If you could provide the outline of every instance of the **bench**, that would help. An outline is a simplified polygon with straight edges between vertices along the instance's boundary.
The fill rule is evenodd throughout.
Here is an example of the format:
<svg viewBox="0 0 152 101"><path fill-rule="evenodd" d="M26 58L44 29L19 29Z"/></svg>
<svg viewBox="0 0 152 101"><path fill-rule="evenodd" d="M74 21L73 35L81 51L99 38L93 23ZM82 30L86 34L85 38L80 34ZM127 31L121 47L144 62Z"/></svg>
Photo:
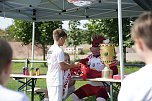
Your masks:
<svg viewBox="0 0 152 101"><path fill-rule="evenodd" d="M36 87L35 86L34 91L35 93L39 95L39 97L40 101L44 101L43 100L45 96L46 91L47 93L47 89ZM25 91L30 92L33 91L31 90L33 89L29 89Z"/></svg>

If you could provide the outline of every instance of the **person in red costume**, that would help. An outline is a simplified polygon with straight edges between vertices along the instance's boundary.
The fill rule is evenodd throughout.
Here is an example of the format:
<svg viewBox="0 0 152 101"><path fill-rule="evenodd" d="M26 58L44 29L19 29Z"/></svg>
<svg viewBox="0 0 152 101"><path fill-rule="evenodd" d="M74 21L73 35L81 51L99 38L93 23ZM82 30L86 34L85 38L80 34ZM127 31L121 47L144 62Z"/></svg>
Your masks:
<svg viewBox="0 0 152 101"><path fill-rule="evenodd" d="M87 78L94 78L101 77L101 71L104 69L105 65L103 64L101 59L100 58L100 51L99 44L102 43L106 43L109 41L104 38L105 37L99 36L94 36L92 42L92 48L91 46L90 51L93 53L86 58L84 59L79 60L81 61L79 62L85 65L90 68L88 73L87 74ZM86 97L95 95L96 97L96 101L106 101L108 99L108 95L106 90L101 82L90 82L92 81L88 82L88 84L82 86L73 93L72 94L72 100L75 101L84 101L83 98ZM110 69L113 70L113 75L118 74L117 64L115 62L111 62L113 63L109 65Z"/></svg>

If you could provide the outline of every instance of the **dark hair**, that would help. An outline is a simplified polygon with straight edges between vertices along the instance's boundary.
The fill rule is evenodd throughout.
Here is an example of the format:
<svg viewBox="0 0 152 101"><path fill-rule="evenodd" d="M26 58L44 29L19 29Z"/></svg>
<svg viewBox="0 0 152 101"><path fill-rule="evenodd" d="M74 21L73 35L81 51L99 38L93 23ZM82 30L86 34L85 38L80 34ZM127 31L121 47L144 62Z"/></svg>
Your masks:
<svg viewBox="0 0 152 101"><path fill-rule="evenodd" d="M137 37L141 38L147 47L152 50L152 12L146 12L141 15L139 17L135 22L131 29L132 38L139 38Z"/></svg>
<svg viewBox="0 0 152 101"><path fill-rule="evenodd" d="M1 72L7 63L11 61L12 60L12 56L13 52L12 54L12 49L8 42L4 41L6 40L0 39L0 74Z"/></svg>
<svg viewBox="0 0 152 101"><path fill-rule="evenodd" d="M60 28L56 29L53 31L53 39L57 41L62 37L67 37L67 35L63 29L58 29Z"/></svg>

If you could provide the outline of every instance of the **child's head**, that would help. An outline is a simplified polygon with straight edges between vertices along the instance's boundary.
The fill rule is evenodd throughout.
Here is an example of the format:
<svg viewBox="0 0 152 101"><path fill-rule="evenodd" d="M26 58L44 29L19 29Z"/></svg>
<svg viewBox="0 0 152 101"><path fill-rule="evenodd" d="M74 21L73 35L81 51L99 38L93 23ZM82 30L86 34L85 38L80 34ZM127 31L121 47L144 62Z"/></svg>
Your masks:
<svg viewBox="0 0 152 101"><path fill-rule="evenodd" d="M139 17L135 22L131 29L131 34L133 39L135 43L135 47L138 54L139 53L142 57L146 54L145 53L147 54L148 52L146 51L152 51L152 12L146 12L144 13L140 16Z"/></svg>
<svg viewBox="0 0 152 101"><path fill-rule="evenodd" d="M6 82L8 80L11 69L11 65L12 55L12 49L8 43L9 42L3 41L5 40L0 39L0 84L4 85Z"/></svg>
<svg viewBox="0 0 152 101"><path fill-rule="evenodd" d="M53 31L53 37L54 41L58 43L59 46L63 46L64 43L66 38L67 38L67 34L65 33L63 29L58 29L60 28L56 29Z"/></svg>
<svg viewBox="0 0 152 101"><path fill-rule="evenodd" d="M70 63L70 57L68 53L64 53L64 61L68 63Z"/></svg>

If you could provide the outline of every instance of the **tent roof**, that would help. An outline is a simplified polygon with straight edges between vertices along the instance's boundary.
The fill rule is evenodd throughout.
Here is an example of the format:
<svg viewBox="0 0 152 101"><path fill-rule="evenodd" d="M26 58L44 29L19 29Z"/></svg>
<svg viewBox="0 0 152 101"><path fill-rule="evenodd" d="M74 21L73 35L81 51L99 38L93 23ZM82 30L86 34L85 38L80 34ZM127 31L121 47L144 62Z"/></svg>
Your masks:
<svg viewBox="0 0 152 101"><path fill-rule="evenodd" d="M117 17L117 0L93 0L97 2L94 3L90 6L80 7L76 6L71 3L70 3L65 0L0 0L0 16L4 17L13 18L30 21L36 20L35 21L59 20L65 20L80 19L78 20L87 19L106 18L113 18ZM125 17L133 17L137 16L144 11L139 5L132 0L122 0L122 16Z"/></svg>

